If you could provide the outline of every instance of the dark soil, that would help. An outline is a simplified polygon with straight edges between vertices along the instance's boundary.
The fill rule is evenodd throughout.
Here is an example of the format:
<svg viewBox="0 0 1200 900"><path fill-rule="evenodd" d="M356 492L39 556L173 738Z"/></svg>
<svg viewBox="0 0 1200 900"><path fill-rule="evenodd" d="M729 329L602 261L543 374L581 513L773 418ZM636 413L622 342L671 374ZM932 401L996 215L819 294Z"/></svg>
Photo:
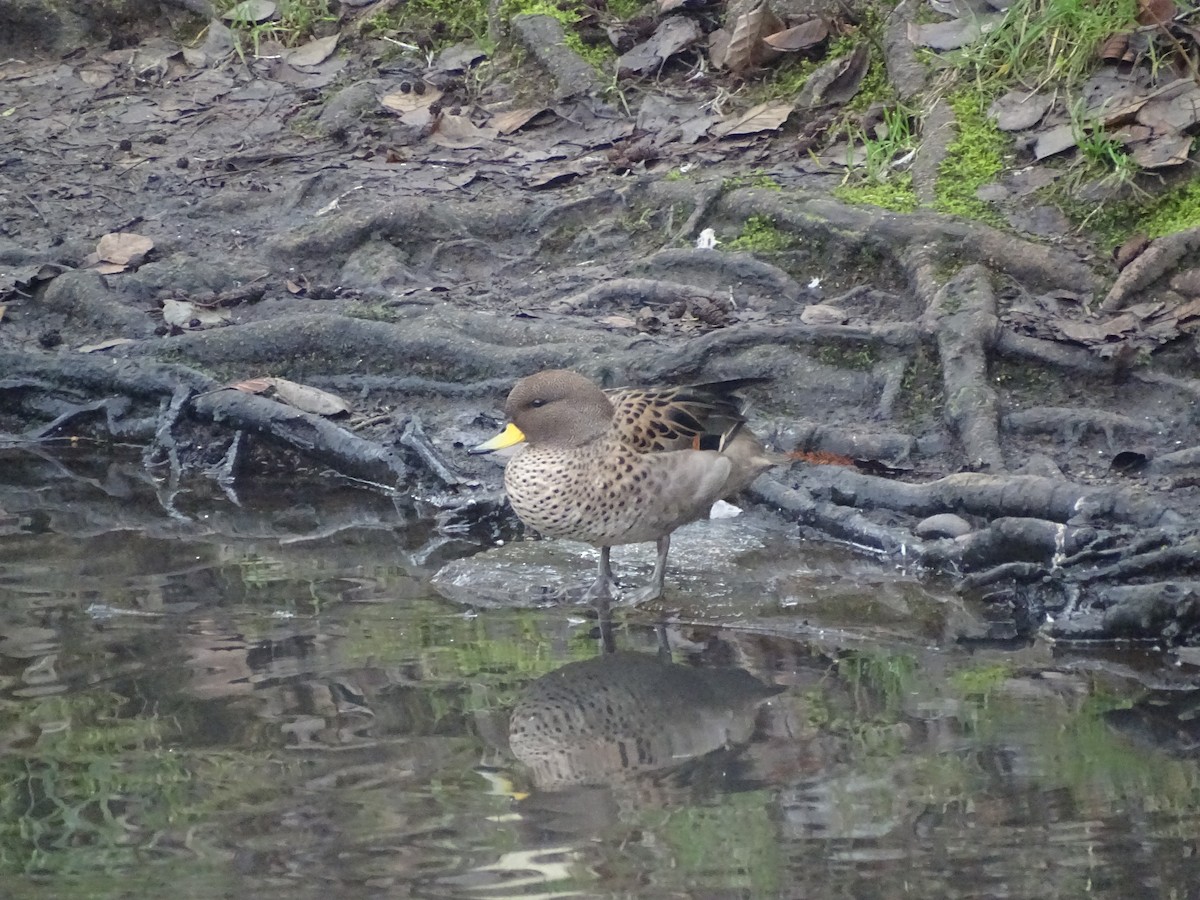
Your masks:
<svg viewBox="0 0 1200 900"><path fill-rule="evenodd" d="M498 471L460 452L496 429L500 399L516 378L547 366L573 367L609 385L768 375L771 388L755 391L754 425L781 449L803 451L808 460L756 483L754 497L800 524L803 537L841 540L961 577L964 594L992 604L993 624L963 640L1013 639L1046 628L1059 637L1200 640L1200 426L1196 336L1142 306L1196 261L1187 241L1105 301L1113 313L1133 308L1136 321L1098 344L1086 302L1103 295L1116 271L1087 252L925 212L904 215L842 205L828 196L837 175L813 171L786 132L658 145L637 128L657 94L641 92L629 112L523 67L481 86L464 74L379 61L365 43L346 40L342 55L309 68L224 54L212 43L189 57L142 21L143 31L67 53L14 44L0 68L5 122L0 148L0 453L72 439L143 444L147 466L174 480L207 476L229 486L263 468L319 466L393 490L420 490L444 510L440 527L514 528L498 497ZM224 385L271 375L341 395L353 412L333 420ZM379 104L408 85L444 90L438 129L404 120ZM770 220L787 241L767 252L696 248L706 228L727 246L753 216ZM530 106L547 110L510 134L471 131L477 110ZM107 266L95 257L101 237L140 234L153 248ZM1093 329L1074 341L1064 321Z"/></svg>

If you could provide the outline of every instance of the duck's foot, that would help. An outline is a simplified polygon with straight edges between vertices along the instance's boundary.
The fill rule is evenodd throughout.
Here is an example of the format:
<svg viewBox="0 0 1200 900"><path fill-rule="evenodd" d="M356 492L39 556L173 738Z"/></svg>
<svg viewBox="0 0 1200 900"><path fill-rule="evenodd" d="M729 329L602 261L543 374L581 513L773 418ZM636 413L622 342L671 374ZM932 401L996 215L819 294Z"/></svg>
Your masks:
<svg viewBox="0 0 1200 900"><path fill-rule="evenodd" d="M597 575L595 580L584 593L582 600L588 603L611 602L614 598L614 589L617 585L611 569L610 557L611 547L600 547L600 556Z"/></svg>
<svg viewBox="0 0 1200 900"><path fill-rule="evenodd" d="M630 592L624 596L623 603L630 605L636 605L659 599L663 595L665 576L666 562L670 545L670 534L657 539L657 559L650 583L644 587Z"/></svg>
<svg viewBox="0 0 1200 900"><path fill-rule="evenodd" d="M663 593L663 585L653 583L644 587L629 592L623 595L622 602L625 605L633 606L659 599Z"/></svg>

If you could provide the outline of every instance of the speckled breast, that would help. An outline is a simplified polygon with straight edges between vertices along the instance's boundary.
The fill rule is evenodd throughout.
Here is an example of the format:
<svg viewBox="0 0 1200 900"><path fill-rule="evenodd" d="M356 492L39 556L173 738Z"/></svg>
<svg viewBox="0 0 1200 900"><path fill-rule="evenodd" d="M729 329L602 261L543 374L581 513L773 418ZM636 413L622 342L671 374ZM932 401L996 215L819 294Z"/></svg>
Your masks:
<svg viewBox="0 0 1200 900"><path fill-rule="evenodd" d="M610 446L598 446L575 450L568 450L527 447L509 461L505 474L505 486L514 510L525 524L548 536L572 539L599 545L631 543L655 540L668 528L647 501L658 493L660 476L642 461L637 453Z"/></svg>

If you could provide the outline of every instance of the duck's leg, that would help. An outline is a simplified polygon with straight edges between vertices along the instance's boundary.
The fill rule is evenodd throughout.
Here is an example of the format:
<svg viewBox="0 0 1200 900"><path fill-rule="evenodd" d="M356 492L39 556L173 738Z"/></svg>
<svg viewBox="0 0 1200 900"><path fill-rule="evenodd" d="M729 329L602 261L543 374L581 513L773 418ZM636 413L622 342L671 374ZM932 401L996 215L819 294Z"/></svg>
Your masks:
<svg viewBox="0 0 1200 900"><path fill-rule="evenodd" d="M663 594L667 558L670 547L670 533L657 539L657 558L650 584L633 592L626 596L625 602L634 605L657 599Z"/></svg>
<svg viewBox="0 0 1200 900"><path fill-rule="evenodd" d="M615 585L615 580L612 573L610 560L611 546L601 546L597 578L584 594L584 602L591 602L600 600L607 601L612 599L612 592Z"/></svg>

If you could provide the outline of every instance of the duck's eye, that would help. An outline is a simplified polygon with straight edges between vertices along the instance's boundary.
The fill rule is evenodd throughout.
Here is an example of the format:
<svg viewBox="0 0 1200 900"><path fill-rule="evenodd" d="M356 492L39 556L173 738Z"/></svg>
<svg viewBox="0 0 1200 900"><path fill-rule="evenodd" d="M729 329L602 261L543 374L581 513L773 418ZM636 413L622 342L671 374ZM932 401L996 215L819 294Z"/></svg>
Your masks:
<svg viewBox="0 0 1200 900"><path fill-rule="evenodd" d="M534 408L539 408L544 406L548 402L544 399L538 398L530 401L530 406Z"/></svg>

